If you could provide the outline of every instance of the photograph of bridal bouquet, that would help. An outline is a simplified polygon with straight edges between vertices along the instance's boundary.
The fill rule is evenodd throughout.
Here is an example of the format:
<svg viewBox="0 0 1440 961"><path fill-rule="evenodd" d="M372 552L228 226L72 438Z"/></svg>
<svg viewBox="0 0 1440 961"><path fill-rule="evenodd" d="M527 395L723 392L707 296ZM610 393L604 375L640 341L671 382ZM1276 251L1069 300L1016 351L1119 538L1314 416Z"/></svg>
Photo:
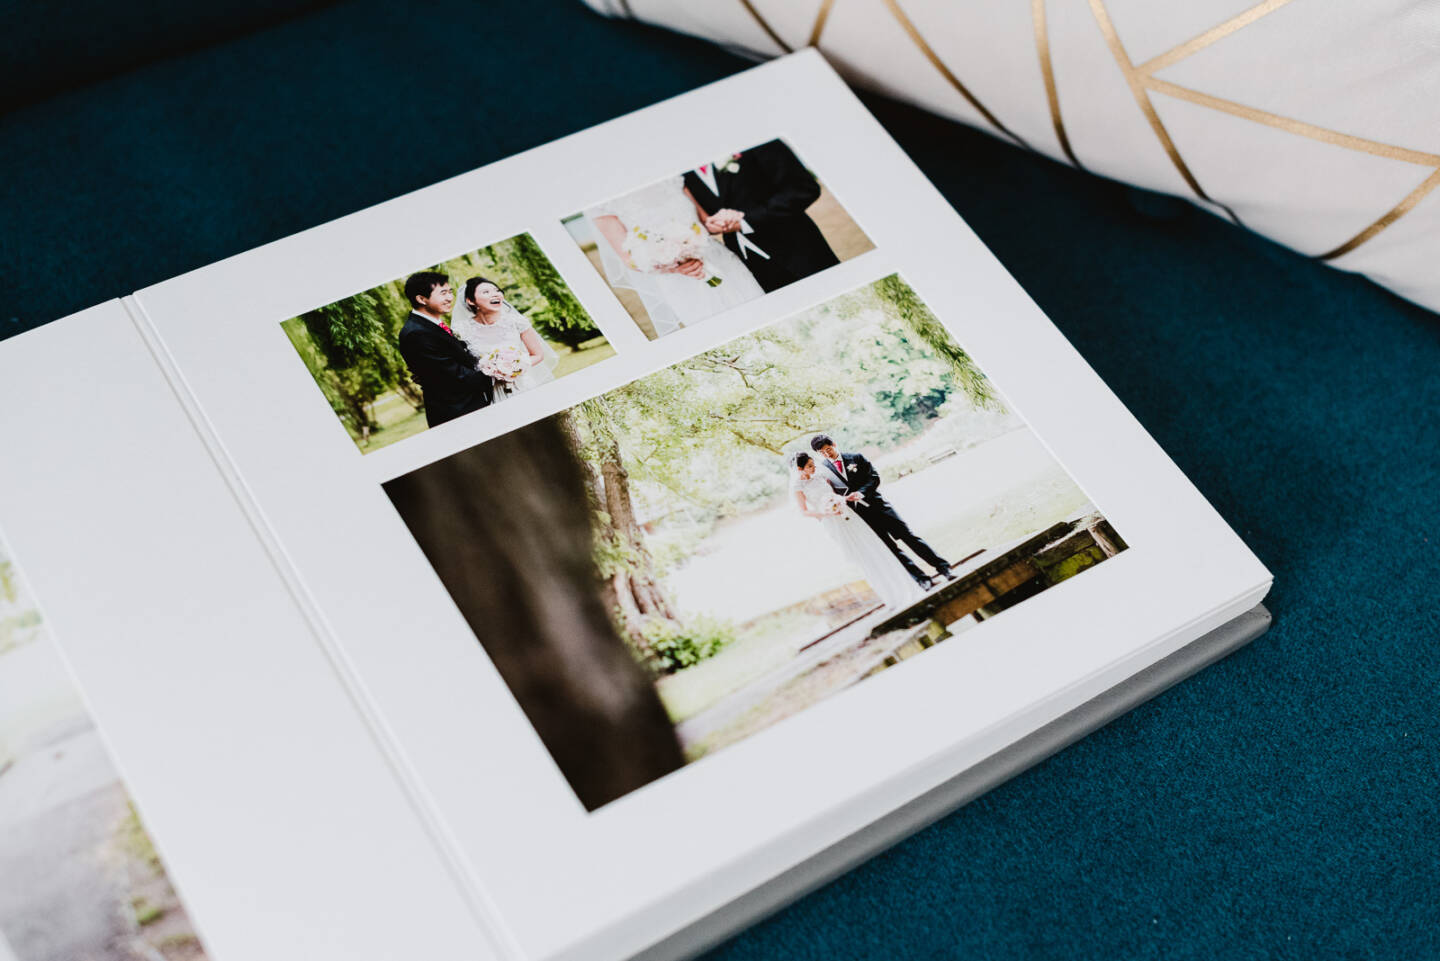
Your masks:
<svg viewBox="0 0 1440 961"><path fill-rule="evenodd" d="M562 222L639 327L652 340L780 288L872 249L873 244L818 178L783 140L777 140L710 159L692 168L566 218Z"/></svg>
<svg viewBox="0 0 1440 961"><path fill-rule="evenodd" d="M892 275L544 419L387 482L390 499L576 793L590 809L752 734L964 631L1126 549L1124 542L904 279Z"/></svg>
<svg viewBox="0 0 1440 961"><path fill-rule="evenodd" d="M332 409L362 453L376 450L430 427L514 397L613 355L614 351L533 238L522 233L286 320L281 326Z"/></svg>

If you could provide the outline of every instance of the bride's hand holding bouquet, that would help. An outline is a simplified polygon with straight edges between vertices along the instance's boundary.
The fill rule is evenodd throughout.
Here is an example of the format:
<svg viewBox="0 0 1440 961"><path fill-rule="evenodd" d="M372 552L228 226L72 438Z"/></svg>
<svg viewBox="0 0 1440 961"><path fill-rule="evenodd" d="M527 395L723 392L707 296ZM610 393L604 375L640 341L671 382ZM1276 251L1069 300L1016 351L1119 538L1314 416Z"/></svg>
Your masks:
<svg viewBox="0 0 1440 961"><path fill-rule="evenodd" d="M510 385L531 366L532 362L528 351L522 351L510 345L502 345L492 349L479 359L478 368L498 382Z"/></svg>
<svg viewBox="0 0 1440 961"><path fill-rule="evenodd" d="M844 518L846 501L837 494L833 494L823 500L817 505L819 510L808 512L814 518L822 520L837 517Z"/></svg>
<svg viewBox="0 0 1440 961"><path fill-rule="evenodd" d="M708 235L698 222L693 221L688 224L667 225L659 228L649 227L631 229L625 239L624 250L631 268L645 272L677 273L704 281L708 286L715 287L723 283L723 278L709 269L704 259L710 242Z"/></svg>

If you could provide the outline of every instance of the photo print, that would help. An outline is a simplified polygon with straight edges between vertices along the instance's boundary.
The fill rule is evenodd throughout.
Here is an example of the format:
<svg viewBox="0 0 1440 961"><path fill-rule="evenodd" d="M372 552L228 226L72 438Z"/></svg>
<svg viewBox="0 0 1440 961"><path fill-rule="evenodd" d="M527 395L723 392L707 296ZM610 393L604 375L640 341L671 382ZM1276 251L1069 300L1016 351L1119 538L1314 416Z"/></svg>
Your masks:
<svg viewBox="0 0 1440 961"><path fill-rule="evenodd" d="M205 961L208 956L197 931L147 831L18 566L0 540L0 879L0 961Z"/></svg>
<svg viewBox="0 0 1440 961"><path fill-rule="evenodd" d="M533 238L527 233L488 245L283 321L282 328L356 446L366 454L439 424L507 400L611 356L616 353Z"/></svg>
<svg viewBox="0 0 1440 961"><path fill-rule="evenodd" d="M566 218L562 222L638 326L652 340L773 291L872 249L874 245L819 179L783 140L777 139L748 149L729 153Z"/></svg>
<svg viewBox="0 0 1440 961"><path fill-rule="evenodd" d="M775 723L983 622L1125 550L1124 541L908 284L892 275L629 383L541 421L449 456L384 484L388 496L582 803L590 810Z"/></svg>

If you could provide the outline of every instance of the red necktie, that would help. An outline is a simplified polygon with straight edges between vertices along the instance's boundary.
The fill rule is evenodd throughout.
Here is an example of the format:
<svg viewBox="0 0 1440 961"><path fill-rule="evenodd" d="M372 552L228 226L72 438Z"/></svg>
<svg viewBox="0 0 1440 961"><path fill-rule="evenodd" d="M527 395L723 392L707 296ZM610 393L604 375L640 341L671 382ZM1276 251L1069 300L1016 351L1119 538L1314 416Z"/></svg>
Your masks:
<svg viewBox="0 0 1440 961"><path fill-rule="evenodd" d="M835 468L843 480L845 477L845 473L843 463L839 458L834 461Z"/></svg>

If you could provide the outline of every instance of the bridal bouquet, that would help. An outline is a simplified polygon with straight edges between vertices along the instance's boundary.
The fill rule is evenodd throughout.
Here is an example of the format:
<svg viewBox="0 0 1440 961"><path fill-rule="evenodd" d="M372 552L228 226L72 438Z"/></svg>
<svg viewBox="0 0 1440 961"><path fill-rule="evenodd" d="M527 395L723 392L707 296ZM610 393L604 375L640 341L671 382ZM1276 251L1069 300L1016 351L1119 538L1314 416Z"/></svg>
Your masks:
<svg viewBox="0 0 1440 961"><path fill-rule="evenodd" d="M512 345L502 345L491 349L479 358L478 368L494 379L507 385L512 384L527 368L528 352Z"/></svg>
<svg viewBox="0 0 1440 961"><path fill-rule="evenodd" d="M832 493L823 499L819 506L819 512L841 517L846 517L845 511L846 503L845 499L838 494Z"/></svg>
<svg viewBox="0 0 1440 961"><path fill-rule="evenodd" d="M692 221L687 223L674 223L657 228L649 227L631 229L623 245L632 269L650 272L673 266L690 259L704 260L711 240L699 223ZM723 283L723 278L710 269L707 263L707 276L701 278L708 286L716 287Z"/></svg>

